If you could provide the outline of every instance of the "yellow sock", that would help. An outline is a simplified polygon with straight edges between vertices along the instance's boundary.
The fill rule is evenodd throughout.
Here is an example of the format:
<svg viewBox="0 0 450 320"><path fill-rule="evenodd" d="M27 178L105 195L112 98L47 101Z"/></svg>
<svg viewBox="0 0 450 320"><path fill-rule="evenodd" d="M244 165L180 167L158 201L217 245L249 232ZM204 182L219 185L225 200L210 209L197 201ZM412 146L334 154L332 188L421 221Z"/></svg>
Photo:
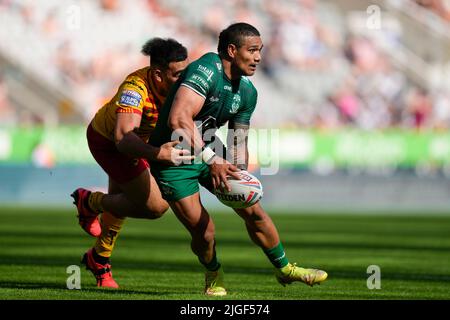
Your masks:
<svg viewBox="0 0 450 320"><path fill-rule="evenodd" d="M102 232L101 236L97 238L95 245L95 250L98 255L105 257L110 257L112 253L114 246L120 231L125 221L125 218L118 218L108 212L104 212L101 216L101 220Z"/></svg>
<svg viewBox="0 0 450 320"><path fill-rule="evenodd" d="M101 213L104 211L101 202L102 204L102 200L105 194L101 192L97 191L98 192L91 192L91 193L88 199L88 203L90 208L97 213Z"/></svg>

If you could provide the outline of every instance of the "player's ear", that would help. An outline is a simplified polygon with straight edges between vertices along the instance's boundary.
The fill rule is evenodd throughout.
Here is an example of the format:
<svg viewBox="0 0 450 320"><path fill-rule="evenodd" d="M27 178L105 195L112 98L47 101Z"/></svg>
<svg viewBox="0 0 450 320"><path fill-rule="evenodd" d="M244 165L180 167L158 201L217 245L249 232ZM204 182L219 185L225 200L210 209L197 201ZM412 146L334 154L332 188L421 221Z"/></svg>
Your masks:
<svg viewBox="0 0 450 320"><path fill-rule="evenodd" d="M156 80L157 81L161 83L162 81L163 83L163 75L161 70L159 69L155 69L154 72L154 76Z"/></svg>
<svg viewBox="0 0 450 320"><path fill-rule="evenodd" d="M236 54L237 49L236 45L233 44L229 44L227 48L227 51L230 58L234 58Z"/></svg>

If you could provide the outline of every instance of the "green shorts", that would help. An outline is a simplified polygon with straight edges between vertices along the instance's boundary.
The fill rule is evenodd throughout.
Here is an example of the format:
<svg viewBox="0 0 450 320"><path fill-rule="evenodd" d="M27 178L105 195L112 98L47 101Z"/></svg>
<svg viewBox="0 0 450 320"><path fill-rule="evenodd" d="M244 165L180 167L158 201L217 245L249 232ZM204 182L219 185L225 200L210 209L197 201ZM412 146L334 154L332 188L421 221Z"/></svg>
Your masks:
<svg viewBox="0 0 450 320"><path fill-rule="evenodd" d="M199 192L199 184L206 188L211 192L213 192L213 187L209 168L207 163L183 165L177 167L175 166L165 166L159 163L153 162L151 164L151 171L157 182L161 191L163 198L167 201L176 201Z"/></svg>

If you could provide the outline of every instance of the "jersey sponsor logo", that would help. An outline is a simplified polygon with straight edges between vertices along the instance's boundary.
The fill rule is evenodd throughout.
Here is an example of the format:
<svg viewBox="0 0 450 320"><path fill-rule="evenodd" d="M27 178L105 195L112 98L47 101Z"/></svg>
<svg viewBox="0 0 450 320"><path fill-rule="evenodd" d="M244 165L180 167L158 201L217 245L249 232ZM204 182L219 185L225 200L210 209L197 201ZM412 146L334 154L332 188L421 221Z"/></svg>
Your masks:
<svg viewBox="0 0 450 320"><path fill-rule="evenodd" d="M232 114L234 114L238 112L240 105L241 98L239 94L235 94L233 98L232 104L231 108L229 112Z"/></svg>
<svg viewBox="0 0 450 320"><path fill-rule="evenodd" d="M220 63L216 63L216 66L219 71L223 70L222 69L222 64Z"/></svg>
<svg viewBox="0 0 450 320"><path fill-rule="evenodd" d="M219 97L212 96L209 98L210 102L218 102L219 101Z"/></svg>
<svg viewBox="0 0 450 320"><path fill-rule="evenodd" d="M125 90L122 92L122 96L123 94L139 99L141 99L141 95L138 92L130 90Z"/></svg>
<svg viewBox="0 0 450 320"><path fill-rule="evenodd" d="M206 67L202 65L199 65L197 69L199 71L203 73L207 78L206 80L209 81L211 81L212 76L214 75L214 71L213 71Z"/></svg>
<svg viewBox="0 0 450 320"><path fill-rule="evenodd" d="M141 96L138 94L140 93L134 92L134 94L132 95L125 92L129 91L130 90L125 90L121 95L120 97L119 104L133 107L138 107L140 103L141 99Z"/></svg>
<svg viewBox="0 0 450 320"><path fill-rule="evenodd" d="M189 80L186 82L182 82L180 86L185 86L189 88L198 94L205 98L206 98L206 90L203 88L198 86L198 85L195 81ZM192 83L194 85L192 85L188 83Z"/></svg>
<svg viewBox="0 0 450 320"><path fill-rule="evenodd" d="M207 90L209 89L209 85L205 79L200 76L196 74L193 74L188 80L189 82L194 83L198 85L200 84L201 87Z"/></svg>
<svg viewBox="0 0 450 320"><path fill-rule="evenodd" d="M224 87L224 90L231 91L232 91L232 87L228 85L224 85L223 89Z"/></svg>

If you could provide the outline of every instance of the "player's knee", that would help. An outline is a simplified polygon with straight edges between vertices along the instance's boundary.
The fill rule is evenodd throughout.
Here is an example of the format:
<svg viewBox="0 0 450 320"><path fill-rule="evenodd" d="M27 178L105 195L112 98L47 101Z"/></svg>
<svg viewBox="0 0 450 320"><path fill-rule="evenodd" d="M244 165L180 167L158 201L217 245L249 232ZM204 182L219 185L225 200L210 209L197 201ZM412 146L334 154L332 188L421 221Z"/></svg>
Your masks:
<svg viewBox="0 0 450 320"><path fill-rule="evenodd" d="M204 232L203 237L204 242L209 243L213 242L215 237L215 231L213 227L212 229L208 229Z"/></svg>
<svg viewBox="0 0 450 320"><path fill-rule="evenodd" d="M252 226L259 226L264 225L268 223L271 223L271 219L269 215L259 206L259 207L254 206L244 209L240 209L240 215L244 220L247 225Z"/></svg>
<svg viewBox="0 0 450 320"><path fill-rule="evenodd" d="M145 214L147 219L157 219L163 216L167 210L168 210L169 206L166 202L162 202L160 203L149 205L147 205L145 209Z"/></svg>
<svg viewBox="0 0 450 320"><path fill-rule="evenodd" d="M259 203L247 208L235 209L236 212L243 218L248 221L254 221L261 220L267 217L266 213L259 204Z"/></svg>
<svg viewBox="0 0 450 320"><path fill-rule="evenodd" d="M207 246L212 243L214 242L215 236L215 232L213 231L205 231L204 233L200 234L194 235L193 239L195 243L199 243L203 245L201 246Z"/></svg>
<svg viewBox="0 0 450 320"><path fill-rule="evenodd" d="M195 238L196 242L200 242L206 244L212 243L214 241L215 237L215 228L214 224L211 223L206 226L206 228L203 227L199 228L195 228L192 233L193 238Z"/></svg>

